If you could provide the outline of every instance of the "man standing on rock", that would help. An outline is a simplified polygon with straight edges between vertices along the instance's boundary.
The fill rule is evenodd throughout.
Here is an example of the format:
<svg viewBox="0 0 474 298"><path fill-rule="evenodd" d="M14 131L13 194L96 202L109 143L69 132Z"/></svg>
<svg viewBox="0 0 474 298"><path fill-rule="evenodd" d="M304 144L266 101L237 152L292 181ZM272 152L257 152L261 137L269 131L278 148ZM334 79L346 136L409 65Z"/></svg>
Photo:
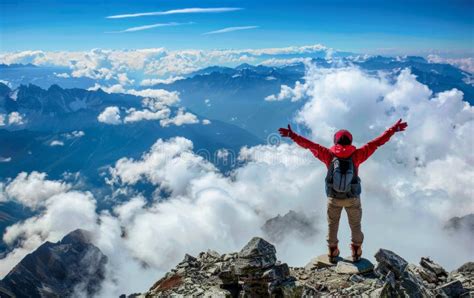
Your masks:
<svg viewBox="0 0 474 298"><path fill-rule="evenodd" d="M328 231L327 238L329 250L329 258L334 262L339 255L338 242L337 234L342 207L346 210L351 230L352 241L351 246L353 260L358 261L362 255L362 251L361 247L363 242L364 236L361 230L361 223L362 211L360 198L361 190L361 183L358 174L359 165L365 161L374 153L376 149L384 144L397 132L404 131L408 124L401 119L380 136L361 147L357 148L352 145L352 136L350 132L346 130L339 130L334 136L334 146L327 148L311 141L293 132L289 124L287 128L280 128L279 132L281 136L290 138L300 146L311 151L315 157L322 161L328 167L328 172L325 180L326 184L326 193L328 197L327 211L328 227Z"/></svg>

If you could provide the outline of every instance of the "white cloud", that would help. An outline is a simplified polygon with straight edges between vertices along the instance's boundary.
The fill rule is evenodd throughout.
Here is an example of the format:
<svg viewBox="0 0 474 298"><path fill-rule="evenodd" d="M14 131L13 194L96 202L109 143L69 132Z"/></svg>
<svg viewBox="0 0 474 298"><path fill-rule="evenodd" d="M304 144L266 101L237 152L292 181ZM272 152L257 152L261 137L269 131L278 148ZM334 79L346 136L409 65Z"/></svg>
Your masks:
<svg viewBox="0 0 474 298"><path fill-rule="evenodd" d="M54 140L50 142L50 146L52 147L57 146L64 146L64 142L62 141L56 140Z"/></svg>
<svg viewBox="0 0 474 298"><path fill-rule="evenodd" d="M232 66L246 62L259 62L270 59L275 55L311 55L316 54L324 56L330 49L322 45L317 44L308 46L275 48L215 50L169 50L162 48L157 48L133 50L114 50L94 49L90 51L67 52L63 51L54 52L36 51L29 51L5 53L0 54L0 63L10 64L15 63L31 63L35 65L58 66L67 67L71 69L70 77L85 77L104 80L118 80L118 74L138 72L142 74L163 77L178 76L189 73L210 65L225 65Z"/></svg>
<svg viewBox="0 0 474 298"><path fill-rule="evenodd" d="M23 117L20 113L16 112L11 112L8 116L8 124L11 125L23 125L25 122Z"/></svg>
<svg viewBox="0 0 474 298"><path fill-rule="evenodd" d="M281 89L278 95L270 95L266 97L265 98L266 101L282 101L288 99L289 99L294 102L294 101L298 101L304 97L306 90L307 85L303 84L298 81L296 81L294 89L286 85L281 85Z"/></svg>
<svg viewBox="0 0 474 298"><path fill-rule="evenodd" d="M447 58L436 55L430 54L427 58L430 63L445 63L450 64L459 68L472 74L474 74L474 58L470 57L462 58Z"/></svg>
<svg viewBox="0 0 474 298"><path fill-rule="evenodd" d="M80 130L75 130L77 131L73 131L70 133L65 133L64 135L66 138L67 139L81 138L81 137L85 136L85 135L84 131Z"/></svg>
<svg viewBox="0 0 474 298"><path fill-rule="evenodd" d="M203 125L207 125L211 124L211 121L208 119L203 119L202 122Z"/></svg>
<svg viewBox="0 0 474 298"><path fill-rule="evenodd" d="M152 111L147 109L141 110L131 109L127 110L127 114L124 118L124 123L128 123L141 121L146 120L157 120L164 119L168 117L169 117L171 111L167 108L164 108L164 109L156 111Z"/></svg>
<svg viewBox="0 0 474 298"><path fill-rule="evenodd" d="M148 25L134 27L128 28L124 30L118 31L108 32L111 33L120 33L133 32L147 30L155 28L163 27L176 26L191 24L193 24L192 22L184 23L170 22L168 23L160 23Z"/></svg>
<svg viewBox="0 0 474 298"><path fill-rule="evenodd" d="M240 26L236 27L228 27L221 29L204 33L202 34L205 35L209 35L227 33L237 31L255 29L260 27L258 26Z"/></svg>
<svg viewBox="0 0 474 298"><path fill-rule="evenodd" d="M95 83L94 86L87 89L89 91L96 91L100 89L107 93L125 93L127 92L124 87L120 84L116 84L111 86L103 86L97 83Z"/></svg>
<svg viewBox="0 0 474 298"><path fill-rule="evenodd" d="M105 108L103 112L99 114L97 118L99 122L102 122L107 124L116 125L122 123L120 112L119 108L116 106L111 106L106 108Z"/></svg>
<svg viewBox="0 0 474 298"><path fill-rule="evenodd" d="M70 75L67 73L54 73L55 76L61 78L70 78Z"/></svg>
<svg viewBox="0 0 474 298"><path fill-rule="evenodd" d="M197 116L189 112L185 112L183 108L179 108L179 109L174 117L160 120L160 125L164 127L171 125L182 126L180 125L190 124L194 124L199 123Z"/></svg>
<svg viewBox="0 0 474 298"><path fill-rule="evenodd" d="M10 157L4 157L0 156L0 163L6 163L11 161L13 159ZM0 200L1 202L1 198Z"/></svg>
<svg viewBox="0 0 474 298"><path fill-rule="evenodd" d="M112 182L116 183L118 182L130 185L137 183L142 178L147 180L152 183L177 194L184 192L186 187L191 180L207 172L215 172L216 170L212 164L203 160L203 158L192 153L193 142L181 137L176 137L166 142L160 139L154 144L149 152L143 155L142 160L136 161L127 158L123 158L117 161L114 167L110 169Z"/></svg>
<svg viewBox="0 0 474 298"><path fill-rule="evenodd" d="M5 193L9 198L18 202L30 208L35 209L43 205L46 200L52 196L67 191L71 186L68 184L60 181L50 180L46 180L46 174L33 171L29 174L25 172L21 172L16 178L9 182L5 189Z"/></svg>
<svg viewBox="0 0 474 298"><path fill-rule="evenodd" d="M12 126L17 126L22 125L26 123L26 121L24 118L24 116L17 112L12 112L8 114L0 114L0 127L9 125Z"/></svg>
<svg viewBox="0 0 474 298"><path fill-rule="evenodd" d="M222 148L218 150L216 155L218 159L224 159L228 158L228 157L230 154L229 150L225 149L226 148Z"/></svg>
<svg viewBox="0 0 474 298"><path fill-rule="evenodd" d="M235 11L242 10L242 8L230 7L220 7L216 8L191 8L177 9L165 11L149 12L141 13L125 14L108 16L105 18L111 19L126 18L130 18L148 16L168 15L177 14L182 14L205 13L219 13Z"/></svg>
<svg viewBox="0 0 474 298"><path fill-rule="evenodd" d="M175 82L176 81L184 79L185 78L181 76L177 76L175 77L169 77L165 79L145 79L141 81L140 85L143 86L153 86L159 84L170 84Z"/></svg>
<svg viewBox="0 0 474 298"><path fill-rule="evenodd" d="M291 64L302 63L307 64L311 62L311 58L292 58L284 59L272 58L263 61L260 63L261 65L278 67L278 66L293 65Z"/></svg>
<svg viewBox="0 0 474 298"><path fill-rule="evenodd" d="M122 84L118 84L110 86L102 86L97 83L92 87L88 88L88 90L93 91L100 89L108 93L120 93L129 94L142 97L146 97L145 101L149 101L146 104L144 101L144 105L148 106L152 100L154 104L160 104L160 107L165 106L173 105L179 102L179 92L175 91L169 91L162 89L146 89L138 90L132 89L126 90Z"/></svg>
<svg viewBox="0 0 474 298"><path fill-rule="evenodd" d="M148 106L152 104L155 105L159 103L169 106L177 103L180 101L179 96L179 92L175 91L169 91L162 89L153 89L133 90L133 89L126 92L133 95L150 98L153 99L153 103L151 102L152 100L148 99L148 103L144 103Z"/></svg>
<svg viewBox="0 0 474 298"><path fill-rule="evenodd" d="M119 82L119 84L123 86L133 84L134 82L134 80L130 80L127 75L126 73L120 73L116 75Z"/></svg>

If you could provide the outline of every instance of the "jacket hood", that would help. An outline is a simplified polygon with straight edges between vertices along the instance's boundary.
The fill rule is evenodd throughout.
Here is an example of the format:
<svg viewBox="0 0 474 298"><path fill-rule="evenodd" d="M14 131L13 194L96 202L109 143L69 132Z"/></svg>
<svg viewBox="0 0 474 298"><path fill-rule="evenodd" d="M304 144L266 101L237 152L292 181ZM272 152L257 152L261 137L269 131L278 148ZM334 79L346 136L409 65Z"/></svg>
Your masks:
<svg viewBox="0 0 474 298"><path fill-rule="evenodd" d="M330 148L330 150L336 157L341 158L347 158L351 156L356 150L356 147L352 145L344 145L336 144Z"/></svg>
<svg viewBox="0 0 474 298"><path fill-rule="evenodd" d="M339 140L344 137L347 139L345 140L349 139L349 140L348 144L346 144L342 143L342 144L347 145L353 144L352 143L353 138L351 133L347 130L343 129L338 131L334 134L334 144L340 143L339 142Z"/></svg>

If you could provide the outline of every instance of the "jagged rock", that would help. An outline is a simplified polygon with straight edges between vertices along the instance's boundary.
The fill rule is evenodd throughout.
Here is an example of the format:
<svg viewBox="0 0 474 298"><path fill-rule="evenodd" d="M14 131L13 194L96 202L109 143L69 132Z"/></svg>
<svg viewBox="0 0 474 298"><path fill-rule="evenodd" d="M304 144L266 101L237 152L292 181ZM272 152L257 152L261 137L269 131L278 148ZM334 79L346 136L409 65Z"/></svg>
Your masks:
<svg viewBox="0 0 474 298"><path fill-rule="evenodd" d="M424 279L426 281L430 283L434 283L434 284L438 283L439 280L437 275L433 271L423 268L421 268L418 273L419 273L423 280Z"/></svg>
<svg viewBox="0 0 474 298"><path fill-rule="evenodd" d="M455 270L449 274L449 278L452 280L458 280L462 283L463 287L471 293L471 297L474 297L474 262L468 262L459 267L457 270Z"/></svg>
<svg viewBox="0 0 474 298"><path fill-rule="evenodd" d="M467 293L468 290L464 288L462 284L459 280L455 280L455 281L450 282L436 289L440 291L445 294L449 297L458 297L466 293Z"/></svg>
<svg viewBox="0 0 474 298"><path fill-rule="evenodd" d="M92 244L92 235L87 231L78 229L68 234L60 241L56 243L46 242L34 251L23 258L5 277L0 283L0 297L47 297L51 296L60 297L68 297L72 295L91 296L100 290L101 283L105 276L105 266L107 259L97 247Z"/></svg>
<svg viewBox="0 0 474 298"><path fill-rule="evenodd" d="M254 237L247 244L238 254L238 257L235 268L238 275L243 275L252 273L255 271L260 271L269 268L275 264L276 260L276 250L274 246L268 242L263 239L258 237Z"/></svg>
<svg viewBox="0 0 474 298"><path fill-rule="evenodd" d="M424 268L434 273L437 277L441 277L442 276L446 277L449 275L448 274L444 268L443 268L438 264L432 261L431 259L422 257L420 261L420 265Z"/></svg>
<svg viewBox="0 0 474 298"><path fill-rule="evenodd" d="M198 263L197 258L194 257L188 254L185 254L184 260L179 263L178 267L187 267L189 266L194 267L198 265Z"/></svg>
<svg viewBox="0 0 474 298"><path fill-rule="evenodd" d="M276 265L271 268L267 270L262 274L262 278L267 281L271 281L280 280L286 279L289 275L289 269L288 265L286 263L282 264Z"/></svg>
<svg viewBox="0 0 474 298"><path fill-rule="evenodd" d="M385 276L386 283L390 285L393 288L397 287L396 286L396 279L395 274L391 271L389 271Z"/></svg>
<svg viewBox="0 0 474 298"><path fill-rule="evenodd" d="M240 258L249 258L268 255L274 255L276 254L276 250L274 246L260 237L254 237L244 246L238 254L239 259Z"/></svg>
<svg viewBox="0 0 474 298"><path fill-rule="evenodd" d="M401 292L411 297L428 297L433 296L431 292L426 288L421 278L418 278L415 270L413 264L412 266L408 265L400 278Z"/></svg>
<svg viewBox="0 0 474 298"><path fill-rule="evenodd" d="M464 264L457 269L456 272L467 273L474 273L474 262L468 262Z"/></svg>
<svg viewBox="0 0 474 298"><path fill-rule="evenodd" d="M364 258L361 258L360 260L356 262L342 261L338 262L335 269L336 272L342 274L362 274L370 272L372 272L374 268L374 265L368 260Z"/></svg>
<svg viewBox="0 0 474 298"><path fill-rule="evenodd" d="M289 274L289 269L287 264L281 264L276 262L276 250L274 246L263 239L258 237L254 237L247 244L238 254L238 258L235 267L235 273L243 283L241 295L251 297L257 297L280 293L282 291L281 286L287 282L291 282L288 278Z"/></svg>
<svg viewBox="0 0 474 298"><path fill-rule="evenodd" d="M384 276L390 271L394 272L397 277L401 277L408 263L407 261L398 255L391 251L386 249L379 249L379 251L375 254L375 258L378 262L378 264L375 271Z"/></svg>

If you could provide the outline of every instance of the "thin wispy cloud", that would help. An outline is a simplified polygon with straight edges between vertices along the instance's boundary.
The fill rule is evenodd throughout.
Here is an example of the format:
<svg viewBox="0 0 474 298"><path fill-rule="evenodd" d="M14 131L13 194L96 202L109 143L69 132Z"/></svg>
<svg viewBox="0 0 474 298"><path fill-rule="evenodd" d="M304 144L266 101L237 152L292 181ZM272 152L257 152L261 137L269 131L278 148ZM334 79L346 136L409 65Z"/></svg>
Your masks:
<svg viewBox="0 0 474 298"><path fill-rule="evenodd" d="M219 13L235 11L241 10L244 8L230 7L219 7L217 8L188 8L171 10L165 11L149 12L139 13L127 14L108 16L105 18L111 19L130 18L148 16L170 15L175 14L182 14L205 13Z"/></svg>
<svg viewBox="0 0 474 298"><path fill-rule="evenodd" d="M155 28L163 27L176 26L184 25L193 24L193 22L181 23L174 22L170 22L168 23L160 23L148 25L134 27L128 28L124 30L119 31L105 32L108 33L119 33L134 32L138 31L147 30Z"/></svg>
<svg viewBox="0 0 474 298"><path fill-rule="evenodd" d="M202 34L203 35L219 34L231 32L244 30L255 29L260 27L258 26L241 26L237 27L229 27L214 31L207 32Z"/></svg>

